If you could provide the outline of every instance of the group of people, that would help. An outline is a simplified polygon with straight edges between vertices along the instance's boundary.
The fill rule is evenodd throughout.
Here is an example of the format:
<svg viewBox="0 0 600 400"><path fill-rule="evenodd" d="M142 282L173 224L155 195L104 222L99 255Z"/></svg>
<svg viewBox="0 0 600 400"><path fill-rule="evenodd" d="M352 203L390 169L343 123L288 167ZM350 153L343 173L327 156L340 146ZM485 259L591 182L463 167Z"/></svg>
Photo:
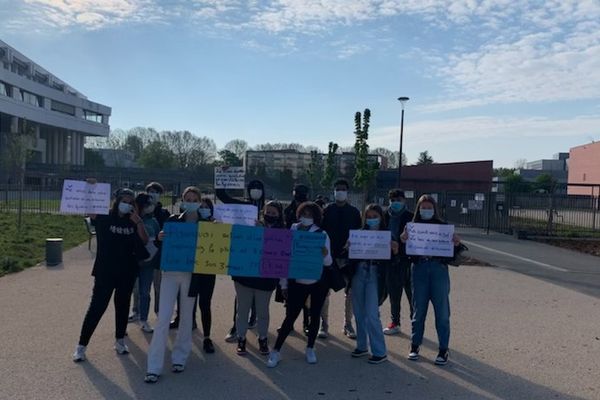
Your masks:
<svg viewBox="0 0 600 400"><path fill-rule="evenodd" d="M325 237L322 274L319 280L232 276L235 292L233 325L224 340L237 343L236 351L241 357L247 354L246 330L256 328L258 335L258 351L267 357L266 366L273 368L281 362L281 350L297 319L303 313L303 330L307 337L305 356L309 364L316 364L315 340L329 337L329 297L331 292L343 289L345 297L343 334L357 342L351 357L368 356L369 363L377 364L388 360L384 336L400 333L400 305L403 291L408 299L412 324L409 360L417 360L423 339L425 321L429 302L433 304L440 349L434 363L441 365L447 364L450 332L449 282L448 265L452 258L412 256L406 255L405 244L409 238L406 226L409 222L444 224L438 214L435 199L427 195L420 196L413 214L407 208L404 192L398 189L389 191L389 205L385 209L377 204L369 204L362 213L348 201L349 183L342 178L334 183L334 201L328 204L308 200L309 188L301 184L294 185L292 202L285 209L278 200L265 201L265 189L262 182L255 180L248 183L246 200L231 197L224 188L216 191L217 198L224 203L252 204L258 208L257 224L269 228L322 232ZM161 244L166 235L162 227L167 222L196 224L201 221L214 221L214 203L195 186L183 190L179 213L171 215L159 202L164 187L153 181L138 195L128 189L117 190L109 215L90 215L97 234L97 251L93 269L94 285L91 301L83 322L79 342L73 355L76 362L85 360L87 346L114 293L115 321L115 350L119 355L130 352L124 340L128 321L139 319L142 331L152 334L147 363L146 383L156 383L162 374L169 329L178 328L171 355L171 370L175 373L183 372L192 347L192 333L196 326L196 304L200 308L204 351L212 354L215 350L211 337L211 305L216 279L215 275L160 270ZM390 260L353 260L349 258L349 232L358 229L391 231ZM285 317L277 330L277 338L271 349L268 342L271 299L275 292L275 301L285 303ZM389 295L391 312L390 323L383 329L378 309ZM154 285L154 311L158 314L154 328L148 321L151 286ZM129 312L132 293L134 293L134 313ZM460 238L453 236L455 249L460 247ZM175 308L177 317L172 320Z"/></svg>

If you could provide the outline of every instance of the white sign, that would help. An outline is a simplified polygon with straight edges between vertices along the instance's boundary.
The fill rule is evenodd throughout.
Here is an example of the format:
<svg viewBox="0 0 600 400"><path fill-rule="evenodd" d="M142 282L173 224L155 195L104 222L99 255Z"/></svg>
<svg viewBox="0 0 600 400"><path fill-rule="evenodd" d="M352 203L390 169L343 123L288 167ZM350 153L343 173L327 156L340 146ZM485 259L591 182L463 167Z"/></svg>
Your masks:
<svg viewBox="0 0 600 400"><path fill-rule="evenodd" d="M468 206L469 210L483 210L484 203L483 201L473 200L469 200L468 202Z"/></svg>
<svg viewBox="0 0 600 400"><path fill-rule="evenodd" d="M415 191L405 191L405 198L408 199L414 198L415 193L413 192Z"/></svg>
<svg viewBox="0 0 600 400"><path fill-rule="evenodd" d="M110 184L102 183L91 184L84 181L64 180L60 208L60 213L75 214L91 214L106 215L109 213L111 192Z"/></svg>
<svg viewBox="0 0 600 400"><path fill-rule="evenodd" d="M255 205L239 204L219 204L214 207L214 218L218 221L224 223L242 225L254 226L258 217L258 209Z"/></svg>
<svg viewBox="0 0 600 400"><path fill-rule="evenodd" d="M415 223L408 223L406 227L408 235L408 240L406 244L406 254L411 255L447 257L453 257L454 253L454 245L452 240L454 232L454 225L429 224Z"/></svg>
<svg viewBox="0 0 600 400"><path fill-rule="evenodd" d="M391 257L391 231L386 231L354 230L350 230L349 241L349 259L364 259L371 260L375 259L380 260L389 260Z"/></svg>
<svg viewBox="0 0 600 400"><path fill-rule="evenodd" d="M214 185L215 189L245 189L245 176L244 167L215 167L214 176Z"/></svg>
<svg viewBox="0 0 600 400"><path fill-rule="evenodd" d="M457 203L457 201L455 200L451 200L450 205L452 207L456 207Z"/></svg>
<svg viewBox="0 0 600 400"><path fill-rule="evenodd" d="M476 193L474 197L474 200L479 201L483 201L485 200L485 196L484 193Z"/></svg>

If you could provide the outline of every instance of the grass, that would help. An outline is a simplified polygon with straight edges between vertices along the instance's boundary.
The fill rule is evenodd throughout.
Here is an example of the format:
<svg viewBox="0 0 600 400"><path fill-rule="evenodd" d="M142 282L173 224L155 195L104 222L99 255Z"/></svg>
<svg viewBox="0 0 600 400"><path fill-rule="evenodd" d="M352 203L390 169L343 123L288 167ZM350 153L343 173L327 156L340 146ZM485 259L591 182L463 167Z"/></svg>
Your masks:
<svg viewBox="0 0 600 400"><path fill-rule="evenodd" d="M63 252L80 244L87 239L88 235L82 217L48 214L23 214L23 222L21 230L17 229L17 214L2 212L0 216L0 254L0 276L10 273L17 272L37 264L45 259L45 239L52 237L63 237Z"/></svg>
<svg viewBox="0 0 600 400"><path fill-rule="evenodd" d="M592 229L588 228L554 222L553 227L552 236L558 236L576 238L600 238L600 230L593 231ZM521 217L511 217L511 227L514 229L528 231L532 233L547 234L547 221L532 219Z"/></svg>

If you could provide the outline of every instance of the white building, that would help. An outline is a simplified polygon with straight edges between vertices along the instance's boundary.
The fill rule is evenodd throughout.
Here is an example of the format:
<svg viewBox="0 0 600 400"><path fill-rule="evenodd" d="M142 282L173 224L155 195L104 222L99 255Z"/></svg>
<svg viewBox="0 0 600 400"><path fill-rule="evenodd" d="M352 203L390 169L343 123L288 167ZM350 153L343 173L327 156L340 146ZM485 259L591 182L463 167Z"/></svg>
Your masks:
<svg viewBox="0 0 600 400"><path fill-rule="evenodd" d="M0 154L2 154L6 136L12 133L22 132L26 121L27 131L33 130L33 139L31 143L32 156L29 161L46 164L84 165L84 144L86 136L109 136L109 118L112 108L91 101L85 96L4 42L0 40Z"/></svg>

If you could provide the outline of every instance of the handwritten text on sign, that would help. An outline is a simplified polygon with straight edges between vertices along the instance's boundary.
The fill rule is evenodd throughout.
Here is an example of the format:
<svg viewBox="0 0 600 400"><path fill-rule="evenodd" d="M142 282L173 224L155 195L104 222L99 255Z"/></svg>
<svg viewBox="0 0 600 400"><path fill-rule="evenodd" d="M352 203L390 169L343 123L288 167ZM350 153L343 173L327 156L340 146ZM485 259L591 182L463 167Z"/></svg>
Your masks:
<svg viewBox="0 0 600 400"><path fill-rule="evenodd" d="M427 224L417 223L408 223L406 227L408 235L408 240L406 244L406 254L413 255L445 257L453 257L454 253L454 247L452 239L454 232L454 225Z"/></svg>
<svg viewBox="0 0 600 400"><path fill-rule="evenodd" d="M258 210L256 206L243 204L219 204L214 207L214 218L219 222L230 224L247 225L255 225L258 215Z"/></svg>
<svg viewBox="0 0 600 400"><path fill-rule="evenodd" d="M325 242L324 234L249 226L201 222L197 224L175 223L165 223L165 238L163 242L163 254L161 260L161 269L167 271L179 271L209 274L227 274L237 276L276 278L319 279L322 273L323 263L322 249Z"/></svg>
<svg viewBox="0 0 600 400"><path fill-rule="evenodd" d="M391 232L389 231L351 230L348 241L349 243L349 259L361 259L374 260L372 259L389 260L391 257Z"/></svg>
<svg viewBox="0 0 600 400"><path fill-rule="evenodd" d="M110 184L102 183L90 184L84 181L64 180L60 208L60 213L79 214L90 214L107 215L109 212L111 191Z"/></svg>
<svg viewBox="0 0 600 400"><path fill-rule="evenodd" d="M214 184L215 189L245 189L245 173L243 167L215 167L214 176L215 179Z"/></svg>

